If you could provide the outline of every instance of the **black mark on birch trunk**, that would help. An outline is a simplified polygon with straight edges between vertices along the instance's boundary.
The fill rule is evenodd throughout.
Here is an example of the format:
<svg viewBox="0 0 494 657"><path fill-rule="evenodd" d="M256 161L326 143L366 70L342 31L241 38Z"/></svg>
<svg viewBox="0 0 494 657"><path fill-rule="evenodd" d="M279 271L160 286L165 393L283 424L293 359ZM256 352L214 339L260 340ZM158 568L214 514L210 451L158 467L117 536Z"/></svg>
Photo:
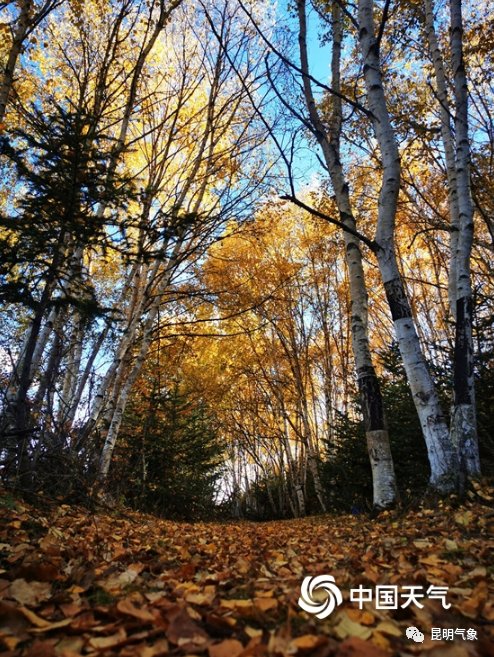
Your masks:
<svg viewBox="0 0 494 657"><path fill-rule="evenodd" d="M384 410L382 398L378 379L372 366L367 366L358 369L358 379L364 417L365 427L366 431L385 430Z"/></svg>
<svg viewBox="0 0 494 657"><path fill-rule="evenodd" d="M454 397L455 405L472 403L470 391L471 363L471 359L469 335L471 323L472 309L472 300L468 297L463 297L457 300L456 307L456 334L454 356Z"/></svg>
<svg viewBox="0 0 494 657"><path fill-rule="evenodd" d="M393 321L405 318L411 318L411 313L410 306L401 282L400 279L397 278L385 283L385 290L392 317Z"/></svg>

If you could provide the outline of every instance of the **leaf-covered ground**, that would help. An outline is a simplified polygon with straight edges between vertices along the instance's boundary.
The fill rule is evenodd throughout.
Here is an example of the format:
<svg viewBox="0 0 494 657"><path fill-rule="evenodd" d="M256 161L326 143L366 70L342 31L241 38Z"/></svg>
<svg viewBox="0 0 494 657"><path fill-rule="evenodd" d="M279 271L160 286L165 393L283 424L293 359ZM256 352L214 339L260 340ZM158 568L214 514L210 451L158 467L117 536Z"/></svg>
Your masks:
<svg viewBox="0 0 494 657"><path fill-rule="evenodd" d="M148 657L163 655L221 657L312 655L316 657L376 657L418 655L445 657L494 656L494 514L491 507L492 493L484 490L461 507L417 511L401 515L386 513L373 520L365 516L330 516L266 523L176 523L134 513L90 513L85 509L63 506L43 512L0 495L0 649L6 655L41 657L85 655L114 655ZM376 609L374 602L366 602L362 609L348 598L350 588L388 584L403 586L447 586L451 609L444 610L440 600L423 598L423 608L411 604L403 609ZM298 604L302 580L308 575L331 574L344 594L344 603L323 621L301 610ZM457 631L453 639L431 639L431 627L442 631L464 629L465 639ZM418 627L426 637L421 644L405 637L408 626ZM466 639L468 629L477 633L477 639Z"/></svg>

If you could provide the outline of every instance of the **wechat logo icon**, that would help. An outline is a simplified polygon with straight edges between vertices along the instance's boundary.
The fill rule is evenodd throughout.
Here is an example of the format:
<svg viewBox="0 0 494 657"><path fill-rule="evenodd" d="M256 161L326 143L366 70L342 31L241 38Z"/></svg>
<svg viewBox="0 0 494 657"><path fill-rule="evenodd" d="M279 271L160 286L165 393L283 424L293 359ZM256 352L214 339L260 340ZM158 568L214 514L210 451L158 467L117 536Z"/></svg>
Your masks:
<svg viewBox="0 0 494 657"><path fill-rule="evenodd" d="M406 633L406 637L418 643L422 643L423 642L425 638L423 633L417 628L413 626L407 628Z"/></svg>

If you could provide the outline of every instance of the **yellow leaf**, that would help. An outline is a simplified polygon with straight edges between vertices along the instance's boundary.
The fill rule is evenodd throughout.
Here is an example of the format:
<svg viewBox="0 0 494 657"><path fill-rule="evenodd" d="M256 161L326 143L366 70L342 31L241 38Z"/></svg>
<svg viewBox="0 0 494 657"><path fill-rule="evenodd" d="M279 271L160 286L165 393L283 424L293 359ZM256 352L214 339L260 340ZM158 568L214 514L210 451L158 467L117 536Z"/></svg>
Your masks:
<svg viewBox="0 0 494 657"><path fill-rule="evenodd" d="M30 631L36 633L42 633L70 625L74 618L65 618L65 619L48 624L44 626L35 628Z"/></svg>
<svg viewBox="0 0 494 657"><path fill-rule="evenodd" d="M261 598L259 597L254 599L254 606L263 613L269 610L274 609L278 606L278 601L273 598Z"/></svg>
<svg viewBox="0 0 494 657"><path fill-rule="evenodd" d="M303 635L294 639L290 642L289 651L290 653L292 651L303 652L312 650L322 645L327 642L327 638L322 636L307 634L308 635Z"/></svg>
<svg viewBox="0 0 494 657"><path fill-rule="evenodd" d="M231 599L229 600L221 600L220 605L228 609L237 610L242 610L244 611L252 609L253 604L252 600L247 599Z"/></svg>
<svg viewBox="0 0 494 657"><path fill-rule="evenodd" d="M346 613L341 613L339 623L335 626L334 631L337 637L341 639L344 639L348 637L357 637L365 640L372 636L372 630L362 625L351 620Z"/></svg>
<svg viewBox="0 0 494 657"><path fill-rule="evenodd" d="M28 620L34 625L39 628L44 628L50 625L50 622L34 613L34 612L30 610L25 607L20 607L19 610L27 620Z"/></svg>
<svg viewBox="0 0 494 657"><path fill-rule="evenodd" d="M249 626L246 626L244 630L244 631L251 639L254 638L262 637L263 632L261 629L257 629Z"/></svg>
<svg viewBox="0 0 494 657"><path fill-rule="evenodd" d="M458 512L454 517L455 522L460 525L467 527L473 519L473 513L468 510L464 512Z"/></svg>

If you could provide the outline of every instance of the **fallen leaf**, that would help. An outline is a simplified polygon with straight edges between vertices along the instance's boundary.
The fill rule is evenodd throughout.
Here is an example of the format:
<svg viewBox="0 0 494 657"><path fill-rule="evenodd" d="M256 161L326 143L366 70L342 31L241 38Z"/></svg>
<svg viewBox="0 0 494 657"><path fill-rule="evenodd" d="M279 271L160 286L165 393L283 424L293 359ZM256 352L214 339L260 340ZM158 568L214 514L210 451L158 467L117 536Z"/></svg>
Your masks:
<svg viewBox="0 0 494 657"><path fill-rule="evenodd" d="M157 657L163 655L168 655L169 651L168 642L164 639L160 639L150 646L146 644L133 644L119 650L119 657Z"/></svg>
<svg viewBox="0 0 494 657"><path fill-rule="evenodd" d="M261 629L254 628L249 626L244 627L244 632L251 638L257 638L262 636L263 632Z"/></svg>
<svg viewBox="0 0 494 657"><path fill-rule="evenodd" d="M277 608L278 604L277 599L273 598L254 598L254 604L255 608L262 612L266 612L273 609Z"/></svg>
<svg viewBox="0 0 494 657"><path fill-rule="evenodd" d="M488 586L486 581L480 581L479 583L472 592L470 597L458 605L458 609L466 616L470 618L475 618L489 597L489 593Z"/></svg>
<svg viewBox="0 0 494 657"><path fill-rule="evenodd" d="M457 524L467 527L469 526L473 519L473 513L469 510L465 510L467 511L462 511L455 514L454 519Z"/></svg>
<svg viewBox="0 0 494 657"><path fill-rule="evenodd" d="M376 620L375 616L370 612L366 610L362 610L353 608L345 609L345 612L352 621L365 625L369 626L374 624Z"/></svg>
<svg viewBox="0 0 494 657"><path fill-rule="evenodd" d="M182 609L172 615L171 621L166 633L168 640L172 643L179 646L185 646L190 644L192 646L203 646L208 642L209 638L205 631L192 620L185 609Z"/></svg>
<svg viewBox="0 0 494 657"><path fill-rule="evenodd" d="M251 611L253 607L253 601L249 599L226 599L220 601L220 605L225 608L245 613Z"/></svg>
<svg viewBox="0 0 494 657"><path fill-rule="evenodd" d="M154 620L153 614L148 610L144 608L139 608L134 605L131 600L126 598L117 602L117 609L120 613L131 616L145 622L150 622Z"/></svg>
<svg viewBox="0 0 494 657"><path fill-rule="evenodd" d="M366 641L354 636L342 642L336 654L336 657L389 657L390 653L384 650L370 642Z"/></svg>
<svg viewBox="0 0 494 657"><path fill-rule="evenodd" d="M0 602L0 632L4 632L7 634L21 635L29 626L29 621L19 608L13 604L1 601Z"/></svg>
<svg viewBox="0 0 494 657"><path fill-rule="evenodd" d="M59 641L56 645L56 653L62 657L70 657L70 655L74 655L81 654L83 647L85 643L85 639L80 636L66 636Z"/></svg>
<svg viewBox="0 0 494 657"><path fill-rule="evenodd" d="M371 640L373 644L382 649L386 651L391 650L391 644L389 640L382 634L378 631L374 630L372 636Z"/></svg>
<svg viewBox="0 0 494 657"><path fill-rule="evenodd" d="M208 648L209 657L238 657L243 650L244 649L242 644L240 641L233 639L227 639L219 643L210 645Z"/></svg>
<svg viewBox="0 0 494 657"><path fill-rule="evenodd" d="M36 640L25 652L26 657L58 657L55 649L55 640Z"/></svg>
<svg viewBox="0 0 494 657"><path fill-rule="evenodd" d="M403 630L397 625L390 621L382 621L376 626L376 631L382 634L386 634L386 635L399 637L403 636Z"/></svg>
<svg viewBox="0 0 494 657"><path fill-rule="evenodd" d="M20 637L17 637L0 631L0 645L2 644L9 650L13 651L22 640Z"/></svg>
<svg viewBox="0 0 494 657"><path fill-rule="evenodd" d="M60 554L60 550L61 548L60 543L57 537L49 534L46 534L39 542L39 546L44 553L52 556L56 556Z"/></svg>
<svg viewBox="0 0 494 657"><path fill-rule="evenodd" d="M58 621L50 623L44 626L39 626L31 630L31 632L36 633L42 633L51 631L55 629L59 629L66 626L71 625L72 619L66 617L65 619Z"/></svg>
<svg viewBox="0 0 494 657"><path fill-rule="evenodd" d="M28 620L34 625L38 628L43 628L50 625L50 621L47 620L39 616L31 610L25 607L20 607L19 610L24 616Z"/></svg>
<svg viewBox="0 0 494 657"><path fill-rule="evenodd" d="M110 593L120 591L126 586L133 583L138 578L138 572L132 568L128 568L127 570L121 573L113 575L104 580L98 580L98 584L105 590Z"/></svg>
<svg viewBox="0 0 494 657"><path fill-rule="evenodd" d="M289 645L289 652L302 653L311 651L323 645L328 642L327 637L318 635L307 634L296 638L291 641Z"/></svg>
<svg viewBox="0 0 494 657"><path fill-rule="evenodd" d="M372 635L372 631L370 628L355 622L350 619L347 614L343 612L340 616L340 619L337 625L333 628L334 632L339 639L344 639L348 637L357 637L363 639L367 639Z"/></svg>
<svg viewBox="0 0 494 657"><path fill-rule="evenodd" d="M94 637L90 638L89 645L96 650L105 650L109 648L114 647L126 640L127 636L126 632L124 628L119 628L118 632L112 635L103 637Z"/></svg>
<svg viewBox="0 0 494 657"><path fill-rule="evenodd" d="M50 598L51 594L51 584L47 582L27 582L23 579L16 579L11 584L9 588L9 597L24 605L32 606L36 606L41 602Z"/></svg>

